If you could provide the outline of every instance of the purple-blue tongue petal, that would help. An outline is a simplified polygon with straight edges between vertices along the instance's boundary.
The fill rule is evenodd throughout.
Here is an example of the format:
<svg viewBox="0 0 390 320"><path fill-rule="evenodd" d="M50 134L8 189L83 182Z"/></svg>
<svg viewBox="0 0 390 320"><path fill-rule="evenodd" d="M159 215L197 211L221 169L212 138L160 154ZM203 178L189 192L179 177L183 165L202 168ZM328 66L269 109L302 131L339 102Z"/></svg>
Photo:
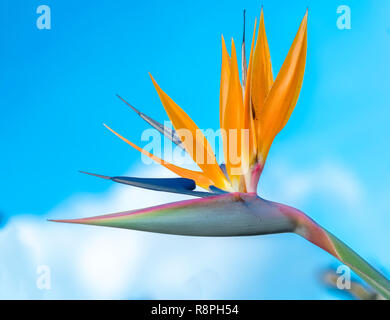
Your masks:
<svg viewBox="0 0 390 320"><path fill-rule="evenodd" d="M158 191L176 193L184 194L199 197L205 197L215 195L208 192L193 191L196 187L195 183L192 179L182 178L144 178L121 176L116 176L112 177L80 171L82 173L83 173L105 179L112 180L112 181L136 187Z"/></svg>
<svg viewBox="0 0 390 320"><path fill-rule="evenodd" d="M116 182L130 185L138 187L152 189L162 191L190 190L194 190L196 188L196 184L193 180L184 178L142 178L122 176L115 176L110 179Z"/></svg>

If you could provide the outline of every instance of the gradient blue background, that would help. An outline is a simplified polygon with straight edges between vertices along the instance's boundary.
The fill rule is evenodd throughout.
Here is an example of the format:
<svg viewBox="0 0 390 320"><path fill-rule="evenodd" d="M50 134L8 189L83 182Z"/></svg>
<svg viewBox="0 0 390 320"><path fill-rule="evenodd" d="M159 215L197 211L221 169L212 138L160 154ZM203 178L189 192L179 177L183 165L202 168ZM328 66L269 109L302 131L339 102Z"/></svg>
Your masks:
<svg viewBox="0 0 390 320"><path fill-rule="evenodd" d="M107 132L102 123L107 123L141 146L140 135L147 126L114 96L117 92L160 122L167 119L148 75L150 71L165 91L186 110L201 128L218 128L221 33L228 41L232 36L239 44L242 36L242 9L247 9L247 41L250 42L253 23L262 3L275 76L281 66L307 7L309 7L308 48L305 76L299 100L290 121L274 142L262 178L259 193L268 198L297 206L344 240L385 273L390 267L389 207L390 177L389 126L390 40L389 1L149 1L42 1L2 0L0 6L0 37L2 45L0 52L0 151L1 182L0 203L0 297L5 298L114 298L165 297L148 292L140 282L130 291L98 296L71 283L79 281L51 266L56 279L49 294L35 288L35 268L46 261L30 261L22 247L7 229L32 219L46 230L56 228L55 238L70 228L82 239L84 229L66 225L56 226L45 221L51 212L69 199L87 194L102 195L110 190L111 184L78 174L78 169L118 176L127 172L142 176L144 170L138 153ZM327 290L318 279L320 271L336 261L325 253L293 235L270 236L225 240L255 249L245 252L245 266L237 265L235 285L208 298L262 298L315 299L344 297ZM352 30L340 30L336 27L337 7L343 4L351 6ZM51 30L38 30L36 9L41 3L51 7ZM266 245L271 249L266 262L256 255ZM61 252L77 245L69 239L56 248ZM164 250L168 251L175 247L176 241L169 241ZM167 297L182 298L176 291ZM16 257L25 255L22 266ZM160 235L152 241L158 241L168 236ZM77 216L78 212L70 212L68 216ZM97 228L90 231L99 235ZM196 292L189 297L197 298Z"/></svg>

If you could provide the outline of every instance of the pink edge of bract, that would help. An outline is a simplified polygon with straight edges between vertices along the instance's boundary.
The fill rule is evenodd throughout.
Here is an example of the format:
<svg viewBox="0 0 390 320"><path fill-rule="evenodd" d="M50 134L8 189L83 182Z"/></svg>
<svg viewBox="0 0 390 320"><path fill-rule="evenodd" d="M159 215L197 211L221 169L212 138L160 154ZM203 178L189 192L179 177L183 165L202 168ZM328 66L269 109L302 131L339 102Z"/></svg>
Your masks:
<svg viewBox="0 0 390 320"><path fill-rule="evenodd" d="M214 200L221 200L227 198L233 198L239 196L239 193L229 193L227 194L212 196L205 198L185 200L145 208L126 211L110 214L96 216L83 218L69 219L48 219L48 221L55 222L65 223L86 224L96 221L107 219L116 218L130 215L139 214L157 211L177 208L183 206L190 206L195 204L199 204L211 202Z"/></svg>
<svg viewBox="0 0 390 320"><path fill-rule="evenodd" d="M292 218L297 224L296 233L302 236L306 239L329 253L340 260L341 258L327 232L322 228L315 222L305 214L297 209L283 205L279 205L281 211Z"/></svg>

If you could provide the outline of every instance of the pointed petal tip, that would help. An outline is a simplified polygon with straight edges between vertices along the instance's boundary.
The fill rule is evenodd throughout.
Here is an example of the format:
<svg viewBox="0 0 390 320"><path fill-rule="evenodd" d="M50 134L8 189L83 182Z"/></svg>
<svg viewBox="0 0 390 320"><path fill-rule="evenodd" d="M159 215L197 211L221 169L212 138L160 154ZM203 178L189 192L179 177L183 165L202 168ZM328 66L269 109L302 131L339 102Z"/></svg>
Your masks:
<svg viewBox="0 0 390 320"><path fill-rule="evenodd" d="M112 132L116 134L114 130L109 127L109 126L104 123L103 122L103 126Z"/></svg>
<svg viewBox="0 0 390 320"><path fill-rule="evenodd" d="M233 54L233 50L236 51L234 40L233 36L231 39L231 51Z"/></svg>
<svg viewBox="0 0 390 320"><path fill-rule="evenodd" d="M120 138L126 142L129 141L123 137L107 125L103 123L104 126L110 131Z"/></svg>
<svg viewBox="0 0 390 320"><path fill-rule="evenodd" d="M116 96L127 105L135 112L139 115L141 116L141 112L137 109L131 104L119 95L117 94Z"/></svg>
<svg viewBox="0 0 390 320"><path fill-rule="evenodd" d="M112 129L107 125L104 123L103 122L103 126L107 129L114 133L115 134L116 134L113 129Z"/></svg>
<svg viewBox="0 0 390 320"><path fill-rule="evenodd" d="M307 35L307 31L308 17L308 9L307 9L305 14L300 25L299 29L301 29L303 30L303 34L306 36ZM299 32L301 30L298 30L298 31Z"/></svg>
<svg viewBox="0 0 390 320"><path fill-rule="evenodd" d="M47 219L48 222L66 223L77 223L74 221L78 219Z"/></svg>
<svg viewBox="0 0 390 320"><path fill-rule="evenodd" d="M48 222L63 223L80 224L89 224L88 222L89 218L84 218L79 219L47 219Z"/></svg>
<svg viewBox="0 0 390 320"><path fill-rule="evenodd" d="M148 74L153 82L154 84L156 82L154 78L151 73L152 72L148 72Z"/></svg>
<svg viewBox="0 0 390 320"><path fill-rule="evenodd" d="M260 21L261 23L264 19L264 10L263 5L261 5L260 17Z"/></svg>
<svg viewBox="0 0 390 320"><path fill-rule="evenodd" d="M157 92L159 92L159 90L161 90L160 86L158 84L150 72L149 71L149 75Z"/></svg>
<svg viewBox="0 0 390 320"><path fill-rule="evenodd" d="M79 170L79 172L85 174L101 178L110 180L111 178L111 177L98 174L91 173Z"/></svg>
<svg viewBox="0 0 390 320"><path fill-rule="evenodd" d="M306 11L303 19L306 23L307 21L309 8L307 6Z"/></svg>
<svg viewBox="0 0 390 320"><path fill-rule="evenodd" d="M226 44L225 39L222 33L221 36L221 40L223 49L224 48L226 48Z"/></svg>

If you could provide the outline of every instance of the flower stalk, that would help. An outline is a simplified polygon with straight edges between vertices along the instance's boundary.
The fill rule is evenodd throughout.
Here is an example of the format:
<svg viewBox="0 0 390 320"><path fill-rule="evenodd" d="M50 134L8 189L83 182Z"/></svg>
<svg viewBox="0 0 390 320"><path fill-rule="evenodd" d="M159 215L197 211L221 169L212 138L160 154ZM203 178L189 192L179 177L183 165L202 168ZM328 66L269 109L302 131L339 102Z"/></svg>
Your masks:
<svg viewBox="0 0 390 320"><path fill-rule="evenodd" d="M380 294L386 299L390 299L390 281L348 246L330 232L323 228L302 212L294 208L283 205L279 205L285 213L295 221L296 225L294 232L319 247L331 254L341 262L350 268Z"/></svg>

